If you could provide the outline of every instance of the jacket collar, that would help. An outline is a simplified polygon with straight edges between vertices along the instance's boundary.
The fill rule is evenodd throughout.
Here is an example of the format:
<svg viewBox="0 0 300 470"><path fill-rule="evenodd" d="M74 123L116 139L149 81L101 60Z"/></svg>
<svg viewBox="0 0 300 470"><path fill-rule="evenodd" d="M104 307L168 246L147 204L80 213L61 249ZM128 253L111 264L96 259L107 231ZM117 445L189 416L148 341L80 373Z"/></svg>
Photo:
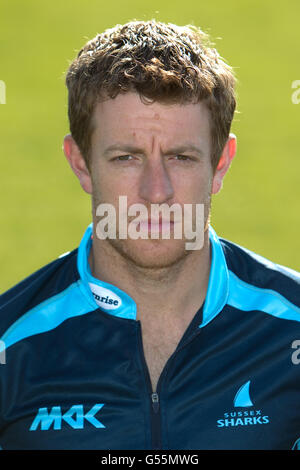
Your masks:
<svg viewBox="0 0 300 470"><path fill-rule="evenodd" d="M88 262L88 258L92 243L92 232L93 225L90 223L82 239L78 249L77 266L85 293L95 305L95 309L100 308L111 315L128 319L136 319L136 303L130 296L116 286L107 283L93 277ZM212 249L211 251L212 255L210 273L208 287L204 305L201 327L206 325L221 312L227 300L228 296L229 277L227 265L222 247L218 237L211 226L209 229L209 238Z"/></svg>
<svg viewBox="0 0 300 470"><path fill-rule="evenodd" d="M229 290L229 276L228 269L224 253L219 239L216 233L210 225L209 230L209 238L212 249L211 251L212 255L210 273L208 287L203 310L202 322L200 327L204 327L222 311L227 301Z"/></svg>

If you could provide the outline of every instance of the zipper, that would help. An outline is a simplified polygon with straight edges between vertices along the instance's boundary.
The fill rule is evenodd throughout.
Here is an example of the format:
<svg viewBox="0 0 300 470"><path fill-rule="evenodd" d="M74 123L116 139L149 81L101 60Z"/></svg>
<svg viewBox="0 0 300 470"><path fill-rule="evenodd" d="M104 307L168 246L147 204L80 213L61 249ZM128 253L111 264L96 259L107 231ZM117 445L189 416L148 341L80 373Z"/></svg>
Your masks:
<svg viewBox="0 0 300 470"><path fill-rule="evenodd" d="M156 413L159 411L159 396L157 392L155 392L151 394L152 403L152 407L155 414Z"/></svg>
<svg viewBox="0 0 300 470"><path fill-rule="evenodd" d="M162 371L157 384L157 388L155 392L153 392L149 371L145 358L143 347L142 338L141 325L140 321L137 321L139 331L138 338L139 347L140 351L140 355L145 376L146 380L146 384L149 391L150 396L151 418L151 426L152 450L162 450L161 421L161 412L159 391L161 388L161 383L163 378L166 374L167 369L169 364L173 359L179 351L180 351L194 339L201 331L200 327L194 334L192 334L188 341L182 344L181 347L177 348L167 361Z"/></svg>
<svg viewBox="0 0 300 470"><path fill-rule="evenodd" d="M150 400L149 407L150 405L151 423L151 437L152 445L151 450L157 450L162 449L161 434L161 420L160 416L159 395L157 391L153 391L148 367L147 366L144 353L142 339L141 325L140 321L137 321L138 329L139 332L138 337L138 344L140 352L140 356L145 377Z"/></svg>
<svg viewBox="0 0 300 470"><path fill-rule="evenodd" d="M160 413L159 396L157 392L153 392L151 395L152 407L152 446L153 450L157 450L162 449L161 434L161 420Z"/></svg>

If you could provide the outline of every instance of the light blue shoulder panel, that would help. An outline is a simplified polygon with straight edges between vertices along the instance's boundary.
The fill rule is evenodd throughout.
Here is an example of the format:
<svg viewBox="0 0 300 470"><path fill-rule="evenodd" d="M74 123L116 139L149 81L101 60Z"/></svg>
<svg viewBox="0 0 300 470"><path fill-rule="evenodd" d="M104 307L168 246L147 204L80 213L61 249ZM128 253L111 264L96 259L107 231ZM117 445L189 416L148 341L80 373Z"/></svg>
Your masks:
<svg viewBox="0 0 300 470"><path fill-rule="evenodd" d="M238 278L233 272L229 271L229 294L227 304L237 309L245 311L251 311L258 310L281 319L300 321L300 308L289 301L275 290L260 288L247 283Z"/></svg>
<svg viewBox="0 0 300 470"><path fill-rule="evenodd" d="M10 327L1 338L0 346L6 349L19 341L31 336L49 331L55 328L67 319L88 313L96 309L97 305L93 302L89 302L82 289L80 280L71 285L62 292L48 299L27 312L14 323Z"/></svg>

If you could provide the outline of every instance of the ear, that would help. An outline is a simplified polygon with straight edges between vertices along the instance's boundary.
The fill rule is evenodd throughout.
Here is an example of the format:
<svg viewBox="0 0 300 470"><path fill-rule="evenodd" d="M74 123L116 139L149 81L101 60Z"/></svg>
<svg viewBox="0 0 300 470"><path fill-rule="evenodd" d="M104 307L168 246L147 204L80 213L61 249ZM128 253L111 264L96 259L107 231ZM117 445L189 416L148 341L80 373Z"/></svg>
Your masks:
<svg viewBox="0 0 300 470"><path fill-rule="evenodd" d="M92 191L92 186L90 174L85 161L78 146L72 136L69 134L64 137L63 147L65 155L74 173L78 178L81 185L85 192L91 195Z"/></svg>
<svg viewBox="0 0 300 470"><path fill-rule="evenodd" d="M224 148L214 175L212 185L212 194L216 194L222 189L223 181L224 177L227 172L236 153L237 145L237 140L235 134L230 134Z"/></svg>

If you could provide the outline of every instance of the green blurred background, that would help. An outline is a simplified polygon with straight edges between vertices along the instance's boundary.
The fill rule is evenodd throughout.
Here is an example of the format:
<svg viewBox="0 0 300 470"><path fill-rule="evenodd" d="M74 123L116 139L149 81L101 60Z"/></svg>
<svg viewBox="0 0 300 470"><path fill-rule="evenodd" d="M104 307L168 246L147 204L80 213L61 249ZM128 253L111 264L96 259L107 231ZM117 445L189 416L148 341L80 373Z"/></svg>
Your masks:
<svg viewBox="0 0 300 470"><path fill-rule="evenodd" d="M6 104L0 104L1 206L0 290L5 290L32 272L61 254L77 246L87 225L91 220L90 198L81 189L62 152L62 139L68 131L66 89L64 83L64 74L69 64L83 44L105 28L134 19L145 20L153 18L182 25L187 23L199 26L210 34L222 56L234 67L239 81L237 90L239 114L235 117L232 129L238 138L238 152L230 172L226 177L223 189L213 200L212 224L218 234L279 263L300 271L299 232L300 166L299 143L300 104L292 104L292 82L300 78L300 37L299 28L300 4L298 0L282 2L267 0L246 1L240 0L217 0L208 2L169 0L145 2L134 0L107 2L99 0L54 0L50 2L34 0L0 0L0 79L6 83Z"/></svg>

